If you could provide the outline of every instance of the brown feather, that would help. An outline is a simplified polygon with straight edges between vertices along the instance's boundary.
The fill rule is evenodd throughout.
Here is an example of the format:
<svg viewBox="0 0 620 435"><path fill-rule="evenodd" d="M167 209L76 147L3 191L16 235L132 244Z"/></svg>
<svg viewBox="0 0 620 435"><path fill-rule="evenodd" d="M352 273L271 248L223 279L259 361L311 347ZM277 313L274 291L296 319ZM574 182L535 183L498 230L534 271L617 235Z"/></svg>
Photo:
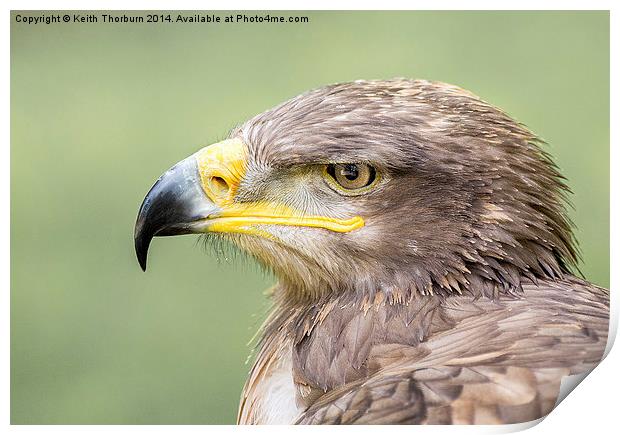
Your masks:
<svg viewBox="0 0 620 435"><path fill-rule="evenodd" d="M248 148L247 173L234 198L237 202L275 201L305 213L338 217L363 216L365 225L347 234L299 228L277 232L278 242L240 234L225 235L277 274L279 284L273 293L275 309L264 326L257 359L244 390L239 413L239 423L289 422L308 423L510 423L530 420L546 415L555 403L562 377L587 371L601 360L608 335L609 292L572 275L579 255L564 204L568 189L539 138L503 112L468 92L451 85L421 80L396 79L337 84L309 91L255 117L232 131L230 137L240 138ZM368 163L386 180L368 195L344 196L332 191L316 176L318 168L334 163Z"/></svg>
<svg viewBox="0 0 620 435"><path fill-rule="evenodd" d="M277 309L276 322L265 325L267 339L259 355L271 355L268 359L259 356L244 394L250 397L257 381L273 358L281 352L291 352L293 379L307 394L297 393L302 412L298 423L371 423L484 424L522 422L542 417L551 410L557 399L561 377L591 369L602 357L607 337L608 319L608 291L573 277L561 282L542 282L524 285L524 295L520 297L503 296L495 300L456 296L421 297L408 304L391 304L379 299L370 308L343 295L337 302L301 310ZM317 318L321 318L310 327L299 320Z"/></svg>

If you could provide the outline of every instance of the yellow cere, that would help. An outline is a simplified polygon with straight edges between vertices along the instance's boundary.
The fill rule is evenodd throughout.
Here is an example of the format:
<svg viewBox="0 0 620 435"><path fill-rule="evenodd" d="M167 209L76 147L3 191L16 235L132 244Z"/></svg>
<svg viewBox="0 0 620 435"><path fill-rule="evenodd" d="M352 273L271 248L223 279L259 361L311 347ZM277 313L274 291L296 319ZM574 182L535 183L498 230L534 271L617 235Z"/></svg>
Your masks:
<svg viewBox="0 0 620 435"><path fill-rule="evenodd" d="M259 225L284 225L322 228L341 233L353 231L364 226L364 220L359 215L348 219L340 219L323 216L306 216L285 205L266 202L238 203L234 201L236 192L246 172L246 147L240 139L230 139L206 147L195 154L204 193L223 210L219 214L208 219L209 224L207 230L211 232L243 233L272 238L270 234L255 227Z"/></svg>
<svg viewBox="0 0 620 435"><path fill-rule="evenodd" d="M203 189L209 198L217 205L224 206L232 203L237 189L245 174L246 168L246 147L240 139L229 139L206 147L196 153L195 156L197 163Z"/></svg>

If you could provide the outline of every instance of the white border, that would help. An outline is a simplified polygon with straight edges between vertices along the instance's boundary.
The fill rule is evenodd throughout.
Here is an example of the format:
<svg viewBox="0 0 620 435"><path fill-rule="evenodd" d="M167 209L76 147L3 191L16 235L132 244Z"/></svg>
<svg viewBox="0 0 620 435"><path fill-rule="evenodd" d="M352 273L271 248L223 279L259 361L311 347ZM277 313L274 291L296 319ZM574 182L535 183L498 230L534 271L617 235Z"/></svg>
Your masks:
<svg viewBox="0 0 620 435"><path fill-rule="evenodd" d="M620 73L618 66L618 39L619 9L615 0L593 0L587 1L565 0L561 2L547 0L493 1L489 0L469 1L448 0L426 1L383 0L379 2L322 0L300 1L292 4L279 0L264 0L259 3L246 0L221 1L205 3L193 0L139 2L134 0L92 1L86 3L75 0L49 2L41 1L10 1L4 2L6 12L2 18L2 68L1 72L3 95L10 96L10 33L9 16L10 10L46 10L53 9L76 10L100 9L115 10L205 10L344 10L348 9L381 10L545 10L611 10L611 161L612 168L617 167L618 151L618 93L617 78ZM85 431L104 434L143 433L203 433L216 429L224 432L241 431L252 431L256 433L286 433L293 429L289 427L175 426L9 426L10 387L9 372L10 333L9 272L10 246L9 242L10 148L9 122L10 102L8 97L2 110L1 129L3 138L0 153L0 194L6 207L0 217L0 238L1 250L0 277L2 281L3 303L2 330L0 334L0 344L5 356L0 363L2 368L0 401L3 424L0 428L22 433L54 432L61 433L81 433ZM589 433L609 433L617 427L617 404L619 387L620 353L614 349L598 368L542 422L529 430L530 434L560 433L564 435ZM295 431L349 431L373 433L378 430L405 433L419 432L475 434L512 432L529 426L518 425L514 426L470 426L402 427L392 426L380 428L324 427L298 427ZM614 225L619 215L616 197L619 176L611 169L611 264L618 264L618 232ZM618 304L612 290L612 336L615 336L618 317ZM611 289L619 278L617 269L611 268Z"/></svg>

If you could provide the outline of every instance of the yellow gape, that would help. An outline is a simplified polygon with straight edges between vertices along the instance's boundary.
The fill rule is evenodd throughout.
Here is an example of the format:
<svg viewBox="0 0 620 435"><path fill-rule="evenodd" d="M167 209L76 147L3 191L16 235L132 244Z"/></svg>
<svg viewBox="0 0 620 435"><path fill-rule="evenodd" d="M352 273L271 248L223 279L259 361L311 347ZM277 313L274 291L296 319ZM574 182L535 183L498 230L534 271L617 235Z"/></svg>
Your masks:
<svg viewBox="0 0 620 435"><path fill-rule="evenodd" d="M250 234L271 238L270 234L256 227L260 225L282 225L301 226L322 228L337 232L349 232L364 226L364 220L358 216L347 219L340 219L322 216L307 216L284 204L267 202L235 202L235 196L239 186L246 172L247 158L246 147L240 139L236 138L227 140L208 146L197 152L194 156L197 162L202 188L211 201L221 208L221 212L208 219L208 231L215 232L232 232Z"/></svg>

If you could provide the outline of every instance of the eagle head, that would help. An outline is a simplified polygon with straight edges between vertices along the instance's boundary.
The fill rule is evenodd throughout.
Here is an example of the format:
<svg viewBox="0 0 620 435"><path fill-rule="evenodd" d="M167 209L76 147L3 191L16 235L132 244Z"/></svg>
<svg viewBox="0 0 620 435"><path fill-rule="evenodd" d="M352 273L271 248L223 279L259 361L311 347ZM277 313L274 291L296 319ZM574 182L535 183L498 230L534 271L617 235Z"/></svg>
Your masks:
<svg viewBox="0 0 620 435"><path fill-rule="evenodd" d="M561 276L576 260L576 247L563 204L567 190L549 156L540 148L541 141L526 128L501 111L456 86L420 80L395 79L386 81L360 81L331 85L307 92L260 114L231 131L226 140L201 149L163 174L151 189L140 208L135 229L135 246L140 265L145 269L148 248L152 237L196 233L227 239L272 270L291 297L310 298L330 292L384 293L388 298L405 298L415 294L465 292L485 294L520 291L522 281Z"/></svg>

